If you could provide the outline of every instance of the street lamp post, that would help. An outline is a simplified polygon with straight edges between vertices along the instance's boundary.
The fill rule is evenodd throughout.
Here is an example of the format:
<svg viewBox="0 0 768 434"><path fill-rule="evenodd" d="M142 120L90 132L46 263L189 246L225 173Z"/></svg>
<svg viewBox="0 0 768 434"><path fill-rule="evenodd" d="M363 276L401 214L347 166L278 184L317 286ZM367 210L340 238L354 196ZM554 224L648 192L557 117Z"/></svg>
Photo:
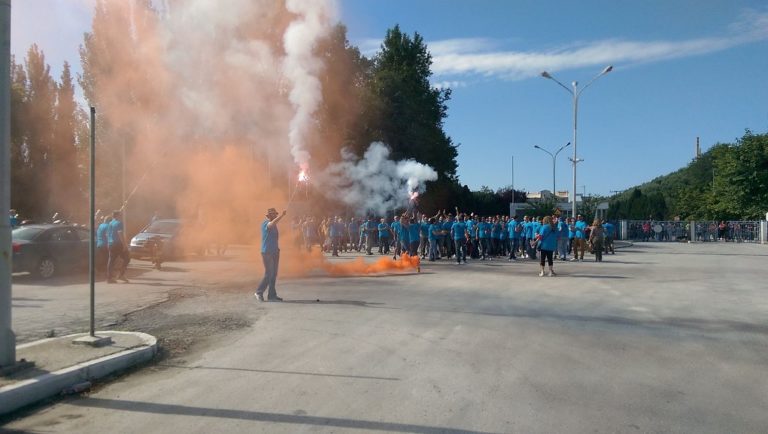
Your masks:
<svg viewBox="0 0 768 434"><path fill-rule="evenodd" d="M559 153L567 147L570 146L571 142L568 143L559 148L556 152L553 153L543 148L538 145L534 145L534 148L538 149L548 154L552 157L553 185L552 194L556 196L556 158Z"/></svg>
<svg viewBox="0 0 768 434"><path fill-rule="evenodd" d="M576 217L576 203L577 163L581 161L577 156L577 130L578 108L578 101L581 93L595 81L602 76L612 71L613 67L610 65L605 68L583 87L579 89L577 81L573 81L570 88L562 83L546 71L541 72L541 76L554 81L572 95L573 107L573 156L571 159L573 166L573 178L572 201L572 216Z"/></svg>

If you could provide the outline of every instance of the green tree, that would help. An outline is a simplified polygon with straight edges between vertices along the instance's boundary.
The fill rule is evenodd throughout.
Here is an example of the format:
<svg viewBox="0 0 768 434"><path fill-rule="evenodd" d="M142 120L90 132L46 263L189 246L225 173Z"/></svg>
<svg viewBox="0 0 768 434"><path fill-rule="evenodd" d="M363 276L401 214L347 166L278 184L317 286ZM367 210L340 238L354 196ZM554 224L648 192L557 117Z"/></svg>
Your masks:
<svg viewBox="0 0 768 434"><path fill-rule="evenodd" d="M47 181L51 176L51 144L53 140L56 96L56 84L50 74L50 66L46 63L44 54L35 44L28 49L24 66L16 64L12 65L12 128L12 164L18 167L13 168L12 181L16 183L12 188L12 206L21 212L23 216L39 219L49 218L53 209L50 203L50 191Z"/></svg>
<svg viewBox="0 0 768 434"><path fill-rule="evenodd" d="M748 130L734 143L718 143L684 168L641 185L612 199L609 214L615 218L643 219L649 217L670 219L676 217L687 220L759 219L768 209L768 134L756 134Z"/></svg>
<svg viewBox="0 0 768 434"><path fill-rule="evenodd" d="M96 194L99 207L120 208L123 182L129 187L136 178L123 157L133 155L139 139L152 136L146 133L165 118L161 115L170 103L166 98L158 98L157 95L167 95L165 76L152 76L152 71L163 71L157 64L162 60L157 56L147 56L142 42L149 44L155 41L159 17L149 1L131 2L118 2L97 0L94 9L91 32L85 34L80 50L82 72L77 80L89 105L97 108L96 165ZM129 170L124 181L121 175L124 166Z"/></svg>
<svg viewBox="0 0 768 434"><path fill-rule="evenodd" d="M81 184L81 174L78 166L76 133L78 108L75 98L75 90L69 64L65 61L59 84L56 88L56 101L53 134L50 149L51 176L48 180L51 204L52 208L76 219L83 219L87 216L85 203Z"/></svg>
<svg viewBox="0 0 768 434"><path fill-rule="evenodd" d="M10 69L11 73L11 132L11 147L10 152L11 174L11 207L16 209L24 218L34 216L38 200L36 193L33 189L32 171L29 162L29 154L27 150L27 135L29 127L25 114L27 110L27 94L28 82L24 65L17 63L15 57L12 57Z"/></svg>
<svg viewBox="0 0 768 434"><path fill-rule="evenodd" d="M364 99L372 68L372 62L361 54L358 48L350 44L347 38L347 28L339 23L333 29L329 36L319 43L316 52L322 57L325 67L320 77L323 95L322 104L317 113L318 125L320 139L315 142L323 144L323 152L313 152L313 164L319 169L338 159L340 148L347 147L359 150L363 149L362 143L369 144L372 140L365 134L362 114Z"/></svg>
<svg viewBox="0 0 768 434"><path fill-rule="evenodd" d="M433 208L447 207L450 194L462 188L456 183L457 153L456 147L443 129L443 121L447 114L447 102L450 98L450 89L440 90L431 87L430 80L432 59L421 35L415 32L412 37L402 32L398 25L387 31L379 53L374 57L372 72L363 99L362 123L363 127L357 143L357 151L361 152L371 141L382 141L392 148L392 159L411 158L431 166L438 172L439 180L428 184L428 194L424 200L424 205Z"/></svg>

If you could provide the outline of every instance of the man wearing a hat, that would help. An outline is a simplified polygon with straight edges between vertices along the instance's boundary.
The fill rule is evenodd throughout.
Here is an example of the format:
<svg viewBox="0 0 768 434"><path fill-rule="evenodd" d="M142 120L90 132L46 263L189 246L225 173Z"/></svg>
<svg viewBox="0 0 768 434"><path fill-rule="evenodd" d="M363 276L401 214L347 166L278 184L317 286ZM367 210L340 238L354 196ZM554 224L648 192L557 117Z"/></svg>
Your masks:
<svg viewBox="0 0 768 434"><path fill-rule="evenodd" d="M282 298L277 296L275 288L279 262L279 253L280 253L278 241L279 235L277 224L286 214L284 210L280 216L274 208L269 208L261 227L262 237L262 245L261 250L265 272L264 277L258 287L255 294L259 301L265 301L264 292L268 286L269 289L266 301L282 301Z"/></svg>

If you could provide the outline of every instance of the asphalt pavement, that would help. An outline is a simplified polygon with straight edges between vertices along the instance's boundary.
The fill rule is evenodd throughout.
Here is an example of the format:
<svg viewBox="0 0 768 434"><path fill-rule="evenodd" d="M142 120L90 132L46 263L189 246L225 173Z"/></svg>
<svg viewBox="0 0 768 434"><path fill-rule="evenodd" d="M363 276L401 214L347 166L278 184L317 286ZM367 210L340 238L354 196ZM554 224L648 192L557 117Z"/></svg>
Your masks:
<svg viewBox="0 0 768 434"><path fill-rule="evenodd" d="M219 335L214 342L182 357L161 360L156 367L131 374L86 396L65 400L5 425L5 429L30 432L127 433L169 432L402 432L417 433L500 432L504 433L623 432L757 433L768 428L768 378L764 375L768 360L768 300L765 296L768 246L745 244L683 244L641 243L604 258L606 262L556 263L557 277L538 277L538 265L530 262L484 261L460 266L448 261L423 264L421 273L341 278L319 277L278 281L283 303L258 303L251 294L255 276L231 276L242 289L219 297L248 314L252 325ZM215 309L217 295L187 299L168 307L169 314Z"/></svg>

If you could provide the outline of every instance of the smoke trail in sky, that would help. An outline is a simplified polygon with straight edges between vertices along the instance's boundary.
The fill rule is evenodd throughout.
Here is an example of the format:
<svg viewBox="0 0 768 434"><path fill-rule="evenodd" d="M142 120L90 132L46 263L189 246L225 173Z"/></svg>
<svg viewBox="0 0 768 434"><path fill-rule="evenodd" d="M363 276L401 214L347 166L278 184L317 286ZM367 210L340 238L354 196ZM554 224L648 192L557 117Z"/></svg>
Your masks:
<svg viewBox="0 0 768 434"><path fill-rule="evenodd" d="M314 52L317 42L328 34L335 19L335 4L329 0L287 0L286 9L297 16L284 33L284 46L286 54L283 65L283 72L292 85L288 98L296 111L289 125L289 141L294 161L304 170L309 168L310 155L306 148L306 142L313 125L313 116L322 99L322 88L318 75L323 66L323 62Z"/></svg>
<svg viewBox="0 0 768 434"><path fill-rule="evenodd" d="M436 171L431 167L412 160L394 161L389 158L390 150L382 143L376 142L371 145L360 160L349 150L342 150L342 161L331 165L319 176L326 195L356 208L360 211L373 211L381 215L389 210L407 205L413 192L420 192L424 190L426 181L436 180L438 176Z"/></svg>

